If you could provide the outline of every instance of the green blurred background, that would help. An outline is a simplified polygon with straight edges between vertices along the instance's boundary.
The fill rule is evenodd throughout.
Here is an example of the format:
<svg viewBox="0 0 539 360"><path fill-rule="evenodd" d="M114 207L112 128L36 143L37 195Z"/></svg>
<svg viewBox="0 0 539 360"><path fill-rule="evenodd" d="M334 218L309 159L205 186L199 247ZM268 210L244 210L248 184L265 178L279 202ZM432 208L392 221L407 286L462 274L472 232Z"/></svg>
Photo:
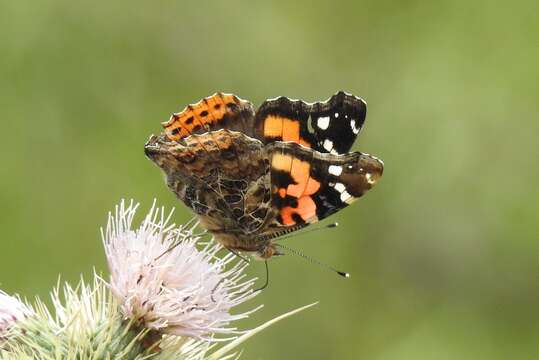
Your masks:
<svg viewBox="0 0 539 360"><path fill-rule="evenodd" d="M366 126L354 148L382 157L387 168L379 185L353 206L330 218L343 226L287 240L287 244L353 274L348 281L291 255L271 261L271 286L252 303L265 303L264 309L239 325L249 328L293 308L319 300L319 306L276 325L245 344L244 359L538 359L539 353L539 249L536 205L538 201L539 22L537 1L494 2L490 1L225 1L5 1L0 4L0 93L2 148L0 155L0 287L9 292L46 297L59 276L75 283L81 273L88 277L94 268L107 272L98 229L120 198L135 198L148 210L154 197L166 207L178 206L177 223L191 218L165 186L159 170L143 156L143 143L173 112L216 91L232 92L259 105L264 99L282 95L313 101L326 98L341 89L366 98L369 105ZM264 277L263 263L256 263L250 273Z"/></svg>

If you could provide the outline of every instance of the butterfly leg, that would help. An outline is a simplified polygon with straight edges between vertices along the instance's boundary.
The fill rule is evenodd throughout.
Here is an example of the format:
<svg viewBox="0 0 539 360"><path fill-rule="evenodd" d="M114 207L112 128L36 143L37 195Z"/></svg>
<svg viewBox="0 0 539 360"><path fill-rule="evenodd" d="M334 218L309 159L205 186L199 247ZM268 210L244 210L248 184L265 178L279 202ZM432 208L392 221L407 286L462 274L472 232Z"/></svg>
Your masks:
<svg viewBox="0 0 539 360"><path fill-rule="evenodd" d="M248 264L250 263L250 260L235 250L230 248L227 248L225 247L227 250Z"/></svg>
<svg viewBox="0 0 539 360"><path fill-rule="evenodd" d="M269 267L267 259L265 261L266 276L266 280L263 286L255 290L255 292L258 292L264 290L269 284Z"/></svg>

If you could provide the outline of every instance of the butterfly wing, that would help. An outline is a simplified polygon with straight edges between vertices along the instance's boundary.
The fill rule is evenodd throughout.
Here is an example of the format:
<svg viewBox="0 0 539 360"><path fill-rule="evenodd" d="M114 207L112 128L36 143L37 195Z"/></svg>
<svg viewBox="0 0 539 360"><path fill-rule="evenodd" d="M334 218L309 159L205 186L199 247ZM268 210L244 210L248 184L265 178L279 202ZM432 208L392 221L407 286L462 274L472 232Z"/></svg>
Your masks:
<svg viewBox="0 0 539 360"><path fill-rule="evenodd" d="M267 101L260 106L255 115L251 103L232 95L218 93L186 107L182 112L173 115L169 121L163 124L165 130L164 135L168 140L187 147L184 158L186 163L190 163L200 154L205 159L199 171L211 170L207 163L213 154L226 157L230 168L242 169L241 174L248 175L249 170L243 164L254 162L243 158L242 147L230 146L225 140L234 134L225 132L231 130L238 131L255 142L259 139L266 145L254 152L248 152L267 165L260 164L257 168L266 171L249 180L240 175L237 184L252 184L249 189L241 187L240 191L234 186L211 177L192 187L191 192L176 185L178 195L186 195L186 200L197 199L189 207L207 205L198 212L209 219L210 231L219 232L222 237L235 230L225 246L238 249L259 251L266 248L267 240L296 230L325 218L350 204L373 186L382 174L384 164L375 157L360 153L348 153L364 123L366 112L366 103L361 99L343 92L339 92L326 101L311 104L283 97ZM225 162L220 161L214 172L218 175L222 173ZM177 177L179 186L194 174ZM207 213L211 209L222 210L222 215ZM200 187L202 192L194 198L191 193ZM242 201L242 206L236 208L234 203ZM231 174L225 178L236 178L238 174ZM203 196L210 197L202 202ZM247 220L242 223L242 216Z"/></svg>
<svg viewBox="0 0 539 360"><path fill-rule="evenodd" d="M203 99L197 103L188 105L184 110L179 113L174 113L168 121L162 124L165 130L165 134L170 140L177 141L193 134L199 134L214 130L225 129L238 131L248 134L252 133L254 117L253 107L251 103L232 94L225 94L220 92Z"/></svg>
<svg viewBox="0 0 539 360"><path fill-rule="evenodd" d="M256 112L255 121L255 136L267 144L276 141L294 142L323 153L343 154L349 151L353 144L364 123L366 115L366 103L360 98L340 91L325 102L307 103L300 100L293 100L283 97L265 101Z"/></svg>
<svg viewBox="0 0 539 360"><path fill-rule="evenodd" d="M291 142L277 142L266 145L270 160L272 204L277 214L273 222L262 237L275 237L321 220L342 209L357 199L374 186L383 173L383 162L377 158L370 155L357 152L337 155L319 152Z"/></svg>

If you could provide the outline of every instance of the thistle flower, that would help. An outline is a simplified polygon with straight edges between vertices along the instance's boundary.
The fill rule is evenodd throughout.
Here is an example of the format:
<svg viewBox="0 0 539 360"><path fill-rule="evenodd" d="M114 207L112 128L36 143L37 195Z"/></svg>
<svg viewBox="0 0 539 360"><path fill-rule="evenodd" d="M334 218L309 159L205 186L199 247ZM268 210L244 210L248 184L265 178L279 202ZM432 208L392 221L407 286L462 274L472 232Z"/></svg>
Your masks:
<svg viewBox="0 0 539 360"><path fill-rule="evenodd" d="M128 205L123 201L116 208L114 214L110 214L106 230L101 232L111 274L110 281L111 291L120 303L120 307L125 319L130 320L143 327L159 333L217 340L212 336L217 335L238 333L237 329L229 326L230 322L246 317L256 309L245 313L231 314L232 308L257 295L252 289L255 279L246 279L243 270L247 264L236 259L232 253L220 258L215 255L222 248L214 242L207 243L199 250L201 238L193 234L194 226L183 226L177 227L169 223L172 212L166 214L163 208L157 208L154 204L138 229L131 228L138 206L131 201Z"/></svg>
<svg viewBox="0 0 539 360"><path fill-rule="evenodd" d="M216 254L220 247L212 242L207 243L199 250L199 237L193 234L193 226L176 227L169 224L171 213L166 216L164 210L153 207L139 228L132 231L131 227L138 205L121 203L116 209L114 216L110 215L106 230L102 234L111 273L109 284L95 274L90 285L82 280L74 288L68 284L59 285L52 292L52 310L37 298L32 307L21 302L18 297L9 296L0 290L0 359L10 360L53 359L117 359L136 360L149 359L212 360L238 358L240 344L269 326L313 305L305 306L273 319L251 330L239 332L229 326L230 322L247 316L253 311L234 315L230 312L232 308L256 295L252 288L254 279L246 279L242 272L247 264L235 259L231 253L219 259ZM205 340L231 340L218 347L215 342ZM228 339L213 336L241 333Z"/></svg>
<svg viewBox="0 0 539 360"><path fill-rule="evenodd" d="M22 320L32 314L32 311L17 297L11 296L0 290L0 337L11 327L18 321Z"/></svg>
<svg viewBox="0 0 539 360"><path fill-rule="evenodd" d="M81 280L76 287L65 284L54 289L51 294L54 313L40 300L36 299L32 315L20 321L11 329L0 347L0 359L12 360L29 359L64 359L68 360L85 359L128 359L139 360L151 358L160 359L202 360L210 348L209 343L198 340L171 336L165 339L159 344L165 349L157 355L153 350L142 345L149 332L149 329L136 329L131 322L125 322L115 299L102 279L94 274L93 284Z"/></svg>

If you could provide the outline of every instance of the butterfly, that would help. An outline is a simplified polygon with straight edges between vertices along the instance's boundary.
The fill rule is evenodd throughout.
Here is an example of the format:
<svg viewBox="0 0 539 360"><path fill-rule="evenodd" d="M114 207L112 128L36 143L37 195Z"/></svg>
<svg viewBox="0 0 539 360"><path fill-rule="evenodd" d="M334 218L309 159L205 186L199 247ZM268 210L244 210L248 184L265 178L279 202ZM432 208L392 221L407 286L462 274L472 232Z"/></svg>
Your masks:
<svg viewBox="0 0 539 360"><path fill-rule="evenodd" d="M163 124L164 132L158 136L152 135L145 145L145 154L164 172L167 185L185 205L198 215L201 224L226 248L234 252L242 251L251 252L264 260L280 253L274 240L324 219L352 203L375 185L383 174L383 162L375 156L350 150L364 123L366 115L366 103L360 98L340 91L326 101L312 103L281 97L267 100L255 111L251 103L231 94L217 93L185 108L181 113L175 113Z"/></svg>

